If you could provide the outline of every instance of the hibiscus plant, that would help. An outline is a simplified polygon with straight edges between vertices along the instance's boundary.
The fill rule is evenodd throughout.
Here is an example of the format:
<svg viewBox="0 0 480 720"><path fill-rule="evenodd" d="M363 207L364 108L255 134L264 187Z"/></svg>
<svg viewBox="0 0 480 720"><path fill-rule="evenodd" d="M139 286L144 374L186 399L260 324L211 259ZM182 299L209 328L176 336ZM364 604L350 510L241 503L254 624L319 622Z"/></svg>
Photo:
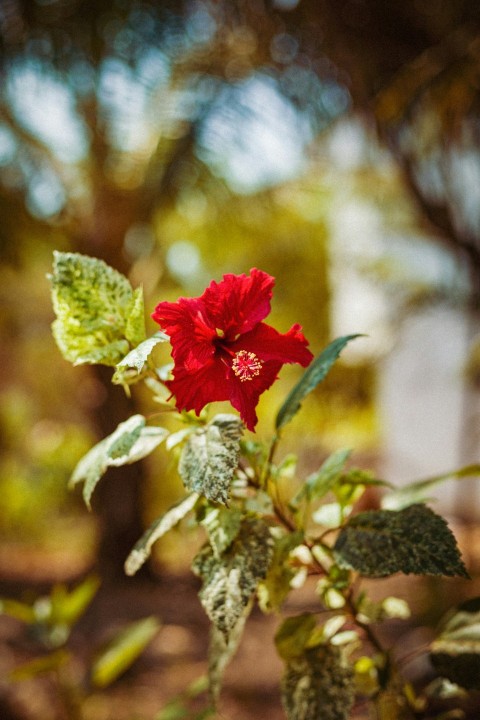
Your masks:
<svg viewBox="0 0 480 720"><path fill-rule="evenodd" d="M391 618L408 619L410 609L405 601L391 596L375 602L359 587L362 578L382 578L398 573L469 578L454 537L445 520L425 503L433 486L448 478L479 474L478 464L397 489L367 471L348 466L349 450L338 450L324 460L320 467L295 485L295 458L279 458L279 444L285 429L307 396L320 385L346 345L358 336L338 337L315 358L298 324L282 334L263 321L269 313L274 278L255 268L247 275L226 274L220 282L212 282L200 297L158 303L152 314L160 330L146 338L142 288L132 289L128 279L99 260L78 254L55 252L51 278L54 313L53 334L64 357L75 364L96 363L114 367L112 381L128 390L133 383L144 382L151 391L158 410L148 418L138 413L126 419L77 464L70 484L83 483L83 496L88 507L96 485L110 466L119 466L141 460L161 444L178 459L178 471L185 489L185 494L142 535L126 560L125 573L133 576L150 555L153 543L188 516L205 531L205 542L193 560L193 571L201 580L200 600L211 622L208 674L211 708L217 702L226 665L234 655L255 600L262 611L280 616L274 643L285 665L280 691L288 720L348 719L360 702L381 720L431 717L439 696L460 697L467 689L480 689L479 661L469 674L461 670L469 663L480 604L473 601L455 612L428 650L434 680L422 688L411 685L389 644L380 639L377 624ZM284 363L295 363L306 369L277 412L272 435L265 444L253 435L257 421L256 408L260 395L274 383ZM288 611L288 596L310 576L317 576L314 592L314 610L295 615ZM378 487L379 508L359 512L358 502L368 487ZM159 368L155 362L156 345L170 343L173 363ZM237 412L213 414L209 404L227 400ZM159 426L163 412L178 422L178 428Z"/></svg>

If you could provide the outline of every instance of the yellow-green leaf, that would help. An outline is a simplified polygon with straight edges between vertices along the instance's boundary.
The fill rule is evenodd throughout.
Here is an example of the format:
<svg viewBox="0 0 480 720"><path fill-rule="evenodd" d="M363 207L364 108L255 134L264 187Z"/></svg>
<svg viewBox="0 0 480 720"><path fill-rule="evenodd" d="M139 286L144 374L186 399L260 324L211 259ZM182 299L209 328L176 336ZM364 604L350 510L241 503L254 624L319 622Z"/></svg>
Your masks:
<svg viewBox="0 0 480 720"><path fill-rule="evenodd" d="M98 259L75 253L54 252L53 272L51 276L53 306L56 318L52 326L53 335L62 354L67 360L75 364L101 364L115 367L133 346L145 339L143 311L143 296L141 287L134 291L126 277Z"/></svg>
<svg viewBox="0 0 480 720"><path fill-rule="evenodd" d="M119 633L97 657L91 667L91 675L92 683L98 687L105 687L109 685L131 666L140 655L159 630L160 624L157 618L152 616L131 624Z"/></svg>
<svg viewBox="0 0 480 720"><path fill-rule="evenodd" d="M78 620L93 599L100 586L100 581L98 577L90 576L70 591L68 591L63 585L55 586L50 596L51 602L51 622L64 624L70 627Z"/></svg>

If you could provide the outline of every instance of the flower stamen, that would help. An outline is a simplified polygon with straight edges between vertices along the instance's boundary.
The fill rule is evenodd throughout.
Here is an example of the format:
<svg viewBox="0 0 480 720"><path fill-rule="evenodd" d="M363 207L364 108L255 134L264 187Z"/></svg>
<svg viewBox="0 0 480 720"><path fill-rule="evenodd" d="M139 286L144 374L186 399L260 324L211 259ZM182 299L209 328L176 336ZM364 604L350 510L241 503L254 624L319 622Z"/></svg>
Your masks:
<svg viewBox="0 0 480 720"><path fill-rule="evenodd" d="M232 362L232 369L234 373L240 380L242 382L251 380L260 373L263 363L253 352L242 350L234 354L235 356Z"/></svg>

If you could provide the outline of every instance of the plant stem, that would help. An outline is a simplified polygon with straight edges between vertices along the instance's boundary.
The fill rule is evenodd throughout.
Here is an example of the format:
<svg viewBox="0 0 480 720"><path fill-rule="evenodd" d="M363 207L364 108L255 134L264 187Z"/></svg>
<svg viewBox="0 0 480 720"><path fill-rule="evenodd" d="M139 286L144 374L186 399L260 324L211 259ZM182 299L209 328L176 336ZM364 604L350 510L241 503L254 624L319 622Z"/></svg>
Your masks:
<svg viewBox="0 0 480 720"><path fill-rule="evenodd" d="M358 610L353 598L353 589L349 587L349 591L344 595L346 606L351 614L356 625L362 629L371 645L386 658L387 664L387 668L390 662L388 651L384 648L371 627L368 623L365 623L358 619Z"/></svg>
<svg viewBox="0 0 480 720"><path fill-rule="evenodd" d="M73 685L69 678L66 677L64 669L60 668L57 672L57 677L59 689L59 697L61 698L64 708L66 709L69 720L84 720L82 708L82 694L80 688L75 685Z"/></svg>
<svg viewBox="0 0 480 720"><path fill-rule="evenodd" d="M280 439L278 433L275 433L272 438L270 444L268 455L263 468L260 480L260 488L264 490L266 489L268 481L271 475L271 468L273 461L273 459L279 439Z"/></svg>

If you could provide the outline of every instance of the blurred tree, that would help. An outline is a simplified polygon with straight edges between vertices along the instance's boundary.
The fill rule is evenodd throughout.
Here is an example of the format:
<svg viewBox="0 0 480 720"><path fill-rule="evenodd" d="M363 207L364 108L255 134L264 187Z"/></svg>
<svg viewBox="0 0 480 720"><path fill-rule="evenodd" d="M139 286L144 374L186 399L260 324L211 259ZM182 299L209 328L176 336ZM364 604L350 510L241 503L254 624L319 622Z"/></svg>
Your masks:
<svg viewBox="0 0 480 720"><path fill-rule="evenodd" d="M62 230L66 247L101 258L125 273L133 261L151 254L153 218L163 209L171 206L185 185L202 184L212 174L200 156L211 153L216 141L213 121L236 102L238 118L249 114L241 81L266 64L268 76L262 78L265 88L272 82L279 93L286 65L295 54L296 40L281 36L283 24L279 16L253 4L124 2L12 2L3 4L0 116L0 135L2 171L1 202L5 217L2 251L5 262L21 262L28 236L46 234L53 228ZM121 570L122 559L140 533L142 519L135 465L103 485L98 502L102 522L107 527L100 553L103 563ZM100 437L105 435L127 415L127 401L118 389L111 387L102 372L106 397L94 414ZM315 96L300 98L312 123ZM271 62L269 46L277 35L277 62ZM13 223L11 209L17 205L20 211ZM231 197L231 191L223 184L223 197ZM327 114L318 106L317 116Z"/></svg>
<svg viewBox="0 0 480 720"><path fill-rule="evenodd" d="M0 8L1 72L0 107L0 250L3 263L26 263L33 239L100 257L123 272L155 258L159 271L151 274L151 292L160 277L165 214L180 203L188 188L190 209L214 187L221 206L231 202L235 189L245 194L291 176L299 166L310 141L351 106L378 124L382 138L389 144L425 217L469 263L473 297L480 298L480 154L477 111L479 58L478 39L480 8L476 0L407 0L401 3L378 0L191 0L186 2L143 0L4 0ZM121 570L121 560L141 528L137 470L134 466L103 486L98 506L108 528L102 549L103 561ZM94 416L101 437L126 417L127 400L102 377L106 397ZM262 144L262 127L281 122L283 166L271 165L282 153ZM250 148L261 164L253 177L242 153ZM253 213L254 204L245 199L244 205Z"/></svg>

